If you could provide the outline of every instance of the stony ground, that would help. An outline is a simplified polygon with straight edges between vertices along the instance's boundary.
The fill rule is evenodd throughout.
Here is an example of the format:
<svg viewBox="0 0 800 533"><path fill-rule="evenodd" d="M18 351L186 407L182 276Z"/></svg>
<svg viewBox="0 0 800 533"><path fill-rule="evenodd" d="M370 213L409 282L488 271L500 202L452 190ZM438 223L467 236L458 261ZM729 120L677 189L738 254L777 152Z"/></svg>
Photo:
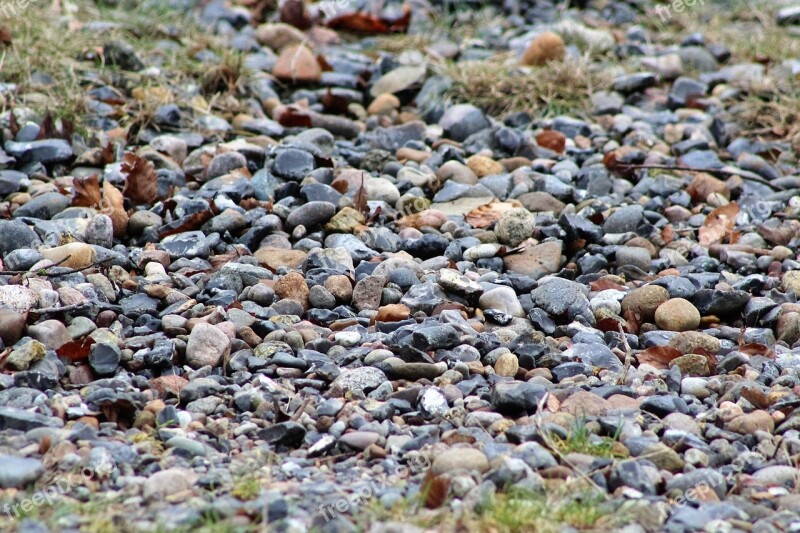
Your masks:
<svg viewBox="0 0 800 533"><path fill-rule="evenodd" d="M800 532L800 164L800 4L790 2L601 0L486 3L282 2L279 8L268 0L136 2L4 1L0 8L0 531L183 532L647 531Z"/></svg>

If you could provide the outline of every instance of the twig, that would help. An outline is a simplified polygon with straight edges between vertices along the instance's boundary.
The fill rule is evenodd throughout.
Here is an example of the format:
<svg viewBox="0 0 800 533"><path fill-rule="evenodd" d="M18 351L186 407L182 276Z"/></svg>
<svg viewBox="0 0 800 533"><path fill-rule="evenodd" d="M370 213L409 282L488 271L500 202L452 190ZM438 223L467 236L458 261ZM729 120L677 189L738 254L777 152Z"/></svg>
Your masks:
<svg viewBox="0 0 800 533"><path fill-rule="evenodd" d="M83 267L75 269L69 269L63 272L48 272L49 269L56 267L68 260L72 256L67 256L55 264L45 267L34 272L28 271L0 271L0 276L28 275L46 277L57 277L81 272L89 269L112 261L115 257L109 257L92 263Z"/></svg>
<svg viewBox="0 0 800 533"><path fill-rule="evenodd" d="M616 162L615 166L623 171L630 170L648 169L661 170L673 170L689 172L700 172L712 174L714 173L732 176L738 176L745 180L756 182L769 187L777 191L782 190L763 178L749 175L744 177L741 170L736 171L732 170L705 168L691 168L672 165L646 164L628 164Z"/></svg>
<svg viewBox="0 0 800 533"><path fill-rule="evenodd" d="M91 302L87 301L60 307L54 307L38 309L31 309L30 313L38 315L50 314L54 314L82 309L91 305Z"/></svg>

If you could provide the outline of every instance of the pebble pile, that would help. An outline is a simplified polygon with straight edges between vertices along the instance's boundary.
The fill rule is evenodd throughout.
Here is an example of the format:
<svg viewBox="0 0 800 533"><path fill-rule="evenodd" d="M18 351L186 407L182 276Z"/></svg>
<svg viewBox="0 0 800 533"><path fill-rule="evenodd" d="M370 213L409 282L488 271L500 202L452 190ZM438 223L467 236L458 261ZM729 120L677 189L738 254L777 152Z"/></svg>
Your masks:
<svg viewBox="0 0 800 533"><path fill-rule="evenodd" d="M736 116L740 96L769 81L777 87L797 72L800 58L773 65L732 62L730 49L699 34L682 35L676 44L657 44L639 21L653 11L650 2L613 0L563 11L563 2L524 2L515 26L488 28L477 40L438 40L428 51L440 59L465 62L511 51L527 76L591 49L618 58L608 69L609 85L593 93L590 114L517 112L498 118L469 103L445 99L450 83L421 51L374 53L368 37L340 41L334 29L254 21L252 11L224 2L176 2L242 55L249 74L239 81L244 110L228 117L173 103L158 106L150 123L127 137L119 134L117 100L149 97L164 88L130 82L158 67L122 40L108 43L103 56L118 67L118 85L97 83L86 91L88 133L42 136L42 117L20 104L0 115L3 142L0 156L0 522L4 532L85 531L92 519L83 511L22 513L21 504L81 472L47 509L91 501L116 512L111 531L167 531L197 528L212 518L242 529L268 524L275 531L422 531L415 517L479 515L491 499L519 490L543 494L567 487L598 493L615 529L631 533L650 531L800 532L800 169L791 142L747 135ZM413 516L368 519L364 509L391 508L415 501ZM787 28L800 21L800 7L788 5L776 15ZM2 94L18 89L0 82Z"/></svg>

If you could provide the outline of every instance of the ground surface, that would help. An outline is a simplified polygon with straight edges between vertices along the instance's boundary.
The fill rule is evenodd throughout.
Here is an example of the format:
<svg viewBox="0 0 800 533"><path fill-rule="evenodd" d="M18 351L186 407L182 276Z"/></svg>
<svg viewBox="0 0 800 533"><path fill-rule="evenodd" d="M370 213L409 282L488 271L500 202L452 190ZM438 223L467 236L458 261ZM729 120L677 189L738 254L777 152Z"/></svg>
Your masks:
<svg viewBox="0 0 800 533"><path fill-rule="evenodd" d="M464 2L372 5L344 0L274 5L268 1L66 2L5 0L0 5L0 523L1 532L434 531L800 531L800 260L800 176L796 154L800 144L800 5L790 2L591 0L580 3L521 0L518 9Z"/></svg>

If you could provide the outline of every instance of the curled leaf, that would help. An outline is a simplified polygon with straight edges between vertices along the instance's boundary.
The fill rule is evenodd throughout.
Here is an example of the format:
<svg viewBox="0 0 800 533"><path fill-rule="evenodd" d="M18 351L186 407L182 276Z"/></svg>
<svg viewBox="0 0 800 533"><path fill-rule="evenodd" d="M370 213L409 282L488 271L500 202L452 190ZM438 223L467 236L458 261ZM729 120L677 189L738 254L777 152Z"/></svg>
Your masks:
<svg viewBox="0 0 800 533"><path fill-rule="evenodd" d="M647 364L661 370L669 369L669 363L673 360L683 355L680 351L675 348L668 346L653 346L642 351L635 355L639 364Z"/></svg>
<svg viewBox="0 0 800 533"><path fill-rule="evenodd" d="M706 246L722 242L726 237L732 234L734 228L736 215L739 213L739 207L736 202L732 202L726 205L716 208L706 217L706 221L699 231L699 241L701 245Z"/></svg>
<svg viewBox="0 0 800 533"><path fill-rule="evenodd" d="M125 154L121 169L122 173L126 175L126 181L123 195L129 198L135 205L152 204L157 198L157 174L153 163L130 152Z"/></svg>
<svg viewBox="0 0 800 533"><path fill-rule="evenodd" d="M79 207L90 207L97 208L101 202L101 192L99 182L98 174L94 174L83 179L73 178L73 186L75 190L71 205Z"/></svg>

